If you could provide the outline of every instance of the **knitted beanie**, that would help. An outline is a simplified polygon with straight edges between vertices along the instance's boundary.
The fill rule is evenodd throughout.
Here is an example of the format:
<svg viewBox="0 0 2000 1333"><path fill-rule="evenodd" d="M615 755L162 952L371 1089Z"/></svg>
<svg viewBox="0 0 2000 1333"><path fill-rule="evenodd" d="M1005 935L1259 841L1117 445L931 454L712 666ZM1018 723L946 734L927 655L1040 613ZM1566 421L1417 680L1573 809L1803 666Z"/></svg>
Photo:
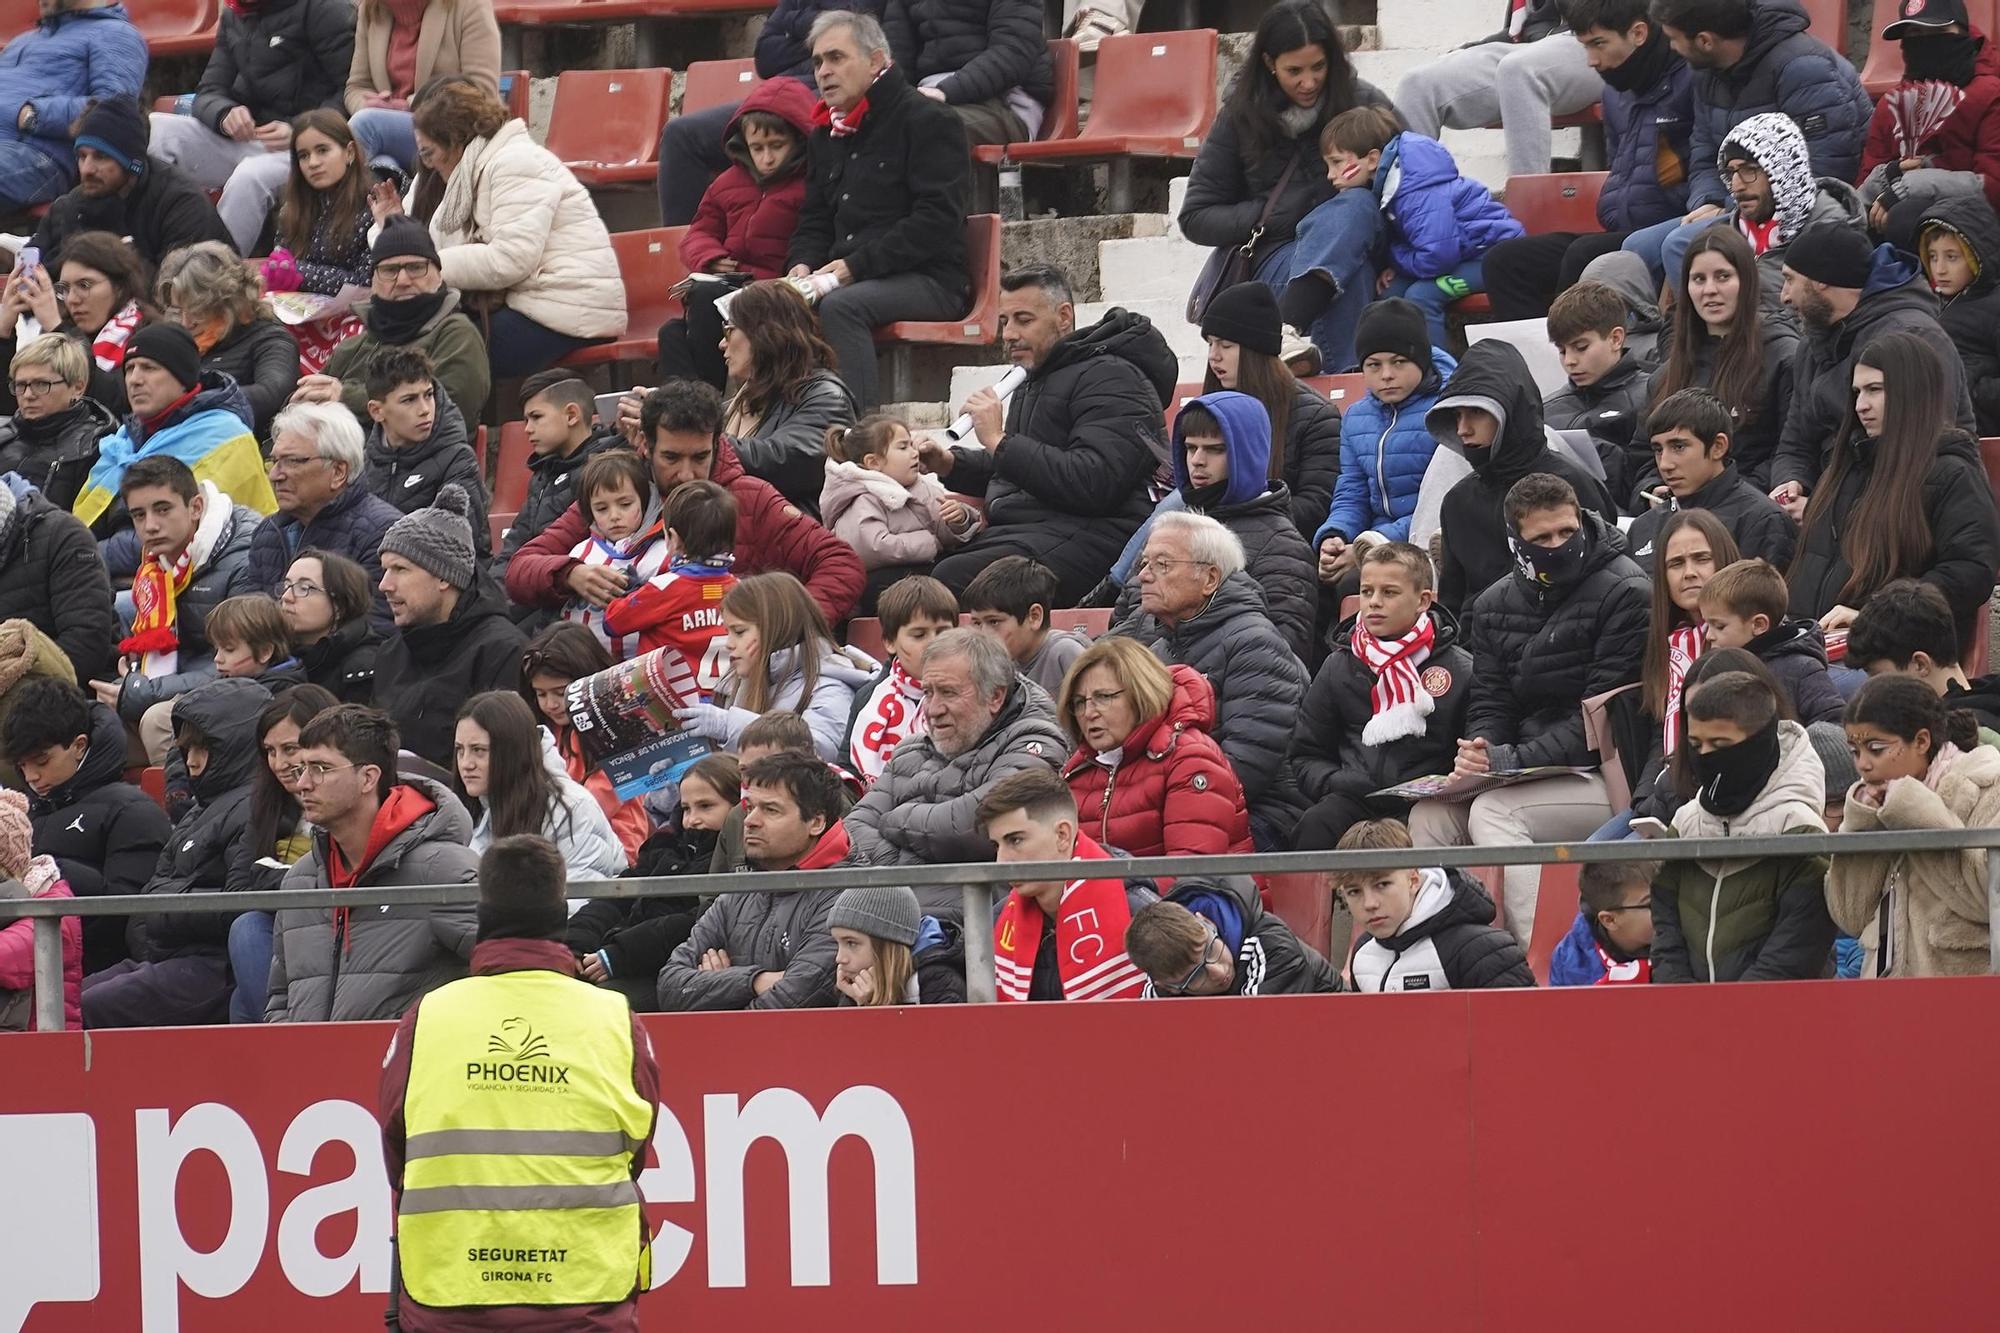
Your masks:
<svg viewBox="0 0 2000 1333"><path fill-rule="evenodd" d="M1818 722L1807 726L1808 737L1823 766L1825 777L1824 787L1827 805L1843 801L1847 792L1858 779L1858 772L1842 725L1832 722Z"/></svg>
<svg viewBox="0 0 2000 1333"><path fill-rule="evenodd" d="M1357 364L1364 363L1370 355L1380 352L1393 353L1426 368L1432 364L1432 352L1427 323L1422 311L1415 303L1403 298L1390 298L1372 303L1365 308L1357 324L1355 342L1355 359Z"/></svg>
<svg viewBox="0 0 2000 1333"><path fill-rule="evenodd" d="M80 119L74 141L76 148L87 147L110 156L134 176L146 171L150 129L147 114L133 98L113 97L91 104Z"/></svg>
<svg viewBox="0 0 2000 1333"><path fill-rule="evenodd" d="M201 375L201 356L194 338L183 326L171 322L161 321L145 325L127 339L125 355L127 361L137 357L155 362L171 375L185 389L193 389L199 384Z"/></svg>
<svg viewBox="0 0 2000 1333"><path fill-rule="evenodd" d="M12 789L0 789L0 876L20 880L26 875L33 857L33 831L28 812L28 801L25 795Z"/></svg>
<svg viewBox="0 0 2000 1333"><path fill-rule="evenodd" d="M1215 295L1209 303L1200 325L1201 335L1221 338L1273 358L1280 354L1282 343L1281 319L1276 298L1266 284L1255 280L1239 283Z"/></svg>
<svg viewBox="0 0 2000 1333"><path fill-rule="evenodd" d="M438 265L441 261L434 240L426 227L409 216L398 214L384 222L371 249L371 260L378 264L392 258L419 257Z"/></svg>
<svg viewBox="0 0 2000 1333"><path fill-rule="evenodd" d="M1809 225L1790 241L1783 254L1783 265L1805 278L1833 287L1859 290L1867 286L1872 264L1873 250L1863 232L1845 222L1823 221Z"/></svg>
<svg viewBox="0 0 2000 1333"><path fill-rule="evenodd" d="M850 929L877 939L913 946L918 938L922 914L914 891L906 887L853 888L844 891L836 901L827 918L828 928L840 927Z"/></svg>
<svg viewBox="0 0 2000 1333"><path fill-rule="evenodd" d="M434 506L415 510L393 523L378 547L381 555L395 554L460 590L468 588L474 579L475 559L468 498L462 486L449 482L440 489Z"/></svg>

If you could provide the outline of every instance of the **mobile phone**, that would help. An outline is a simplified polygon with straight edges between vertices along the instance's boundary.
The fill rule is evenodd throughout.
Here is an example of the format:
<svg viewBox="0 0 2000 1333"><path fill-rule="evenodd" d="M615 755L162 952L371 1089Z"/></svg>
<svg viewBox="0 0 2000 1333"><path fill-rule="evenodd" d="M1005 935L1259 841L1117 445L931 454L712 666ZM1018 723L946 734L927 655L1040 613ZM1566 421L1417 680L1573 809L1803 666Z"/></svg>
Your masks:
<svg viewBox="0 0 2000 1333"><path fill-rule="evenodd" d="M17 263L17 269L23 277L31 273L41 265L41 255L38 247L30 245L22 248L18 254Z"/></svg>
<svg viewBox="0 0 2000 1333"><path fill-rule="evenodd" d="M1649 817L1639 817L1632 820L1630 827L1633 833L1646 840L1673 837L1673 831L1667 824L1655 818Z"/></svg>
<svg viewBox="0 0 2000 1333"><path fill-rule="evenodd" d="M624 391L615 391L610 393L596 395L594 399L595 412L600 422L608 426L615 425L618 415L619 404L625 396Z"/></svg>

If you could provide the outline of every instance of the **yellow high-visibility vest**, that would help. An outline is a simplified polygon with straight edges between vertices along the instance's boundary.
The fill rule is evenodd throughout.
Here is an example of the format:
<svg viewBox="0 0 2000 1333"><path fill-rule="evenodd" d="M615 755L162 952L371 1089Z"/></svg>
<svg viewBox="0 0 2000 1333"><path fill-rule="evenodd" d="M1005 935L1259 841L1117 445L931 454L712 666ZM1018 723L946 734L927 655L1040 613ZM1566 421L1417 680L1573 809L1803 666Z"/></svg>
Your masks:
<svg viewBox="0 0 2000 1333"><path fill-rule="evenodd" d="M623 996L550 971L530 970L457 980L425 997L416 1022L405 1106L406 1163L398 1216L398 1240L404 1290L427 1307L608 1304L627 1300L648 1281L650 1256L640 1197L630 1169L655 1111L632 1087L633 1047L629 1008Z"/></svg>

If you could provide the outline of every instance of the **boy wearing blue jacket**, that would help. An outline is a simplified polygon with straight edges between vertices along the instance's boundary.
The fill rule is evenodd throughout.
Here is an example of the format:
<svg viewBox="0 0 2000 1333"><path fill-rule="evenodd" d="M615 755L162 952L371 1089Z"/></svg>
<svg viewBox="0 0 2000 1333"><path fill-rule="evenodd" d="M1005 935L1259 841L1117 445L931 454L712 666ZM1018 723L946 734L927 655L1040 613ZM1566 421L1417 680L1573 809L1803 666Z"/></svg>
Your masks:
<svg viewBox="0 0 2000 1333"><path fill-rule="evenodd" d="M1523 228L1481 183L1462 177L1451 154L1436 140L1399 129L1391 113L1378 106L1361 106L1334 117L1321 136L1321 149L1334 190L1371 189L1386 228L1390 264L1383 276L1382 295L1409 298L1425 312L1432 347L1446 344L1445 308L1452 302L1485 289L1483 255L1498 243L1525 235Z"/></svg>
<svg viewBox="0 0 2000 1333"><path fill-rule="evenodd" d="M1652 880L1660 869L1657 862L1593 862L1582 866L1579 876L1580 912L1551 957L1548 984L1554 987L1602 985L1649 984L1653 923L1651 914Z"/></svg>

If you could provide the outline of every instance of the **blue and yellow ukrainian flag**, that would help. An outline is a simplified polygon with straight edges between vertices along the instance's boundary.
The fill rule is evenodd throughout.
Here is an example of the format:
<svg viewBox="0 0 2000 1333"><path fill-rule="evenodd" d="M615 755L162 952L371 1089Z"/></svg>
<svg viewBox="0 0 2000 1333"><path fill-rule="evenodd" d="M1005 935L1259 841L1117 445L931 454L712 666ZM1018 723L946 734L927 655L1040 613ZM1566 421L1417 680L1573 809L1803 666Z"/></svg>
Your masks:
<svg viewBox="0 0 2000 1333"><path fill-rule="evenodd" d="M207 409L153 435L136 448L131 441L129 424L99 441L99 456L73 506L74 515L87 525L94 524L118 496L121 478L129 464L144 457L171 456L187 464L198 480L210 480L233 501L267 515L275 512L276 502L255 437L238 416L226 410Z"/></svg>

